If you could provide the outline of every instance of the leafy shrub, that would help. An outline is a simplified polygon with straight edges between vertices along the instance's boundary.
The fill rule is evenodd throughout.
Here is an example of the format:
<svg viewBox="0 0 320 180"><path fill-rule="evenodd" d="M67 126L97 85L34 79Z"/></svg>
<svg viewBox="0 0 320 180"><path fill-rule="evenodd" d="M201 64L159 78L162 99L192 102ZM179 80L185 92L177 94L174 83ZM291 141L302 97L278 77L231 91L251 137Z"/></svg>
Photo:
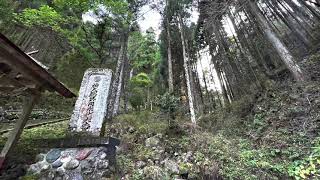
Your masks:
<svg viewBox="0 0 320 180"><path fill-rule="evenodd" d="M139 73L139 74L133 77L130 81L129 90L130 88L130 93L129 102L130 102L134 109L140 111L142 105L144 105L147 100L147 95L145 94L149 94L148 91L152 84L152 81L146 73Z"/></svg>
<svg viewBox="0 0 320 180"><path fill-rule="evenodd" d="M169 113L170 115L176 111L178 106L179 100L180 99L174 96L169 93L165 93L164 95L160 96L158 96L156 100L156 104L159 106L161 111L165 113Z"/></svg>
<svg viewBox="0 0 320 180"><path fill-rule="evenodd" d="M152 82L148 75L145 73L139 73L139 74L133 77L130 81L131 85L135 87L139 87L144 88L148 87L152 85Z"/></svg>
<svg viewBox="0 0 320 180"><path fill-rule="evenodd" d="M141 107L145 102L145 94L142 88L137 87L130 90L131 94L129 98L129 101L132 106L135 110L140 111Z"/></svg>

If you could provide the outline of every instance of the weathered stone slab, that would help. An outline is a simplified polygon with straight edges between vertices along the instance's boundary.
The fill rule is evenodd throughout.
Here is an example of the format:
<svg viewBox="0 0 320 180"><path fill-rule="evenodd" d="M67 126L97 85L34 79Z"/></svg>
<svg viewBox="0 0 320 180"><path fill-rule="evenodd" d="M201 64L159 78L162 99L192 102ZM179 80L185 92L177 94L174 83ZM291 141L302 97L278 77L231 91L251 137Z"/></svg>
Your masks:
<svg viewBox="0 0 320 180"><path fill-rule="evenodd" d="M112 71L108 69L88 69L85 73L83 79L80 89L79 96L76 102L74 109L73 114L71 118L69 127L70 127L71 132L84 133L84 134L93 135L99 136L102 126L104 118L107 112L107 107L108 95L111 82L112 75Z"/></svg>

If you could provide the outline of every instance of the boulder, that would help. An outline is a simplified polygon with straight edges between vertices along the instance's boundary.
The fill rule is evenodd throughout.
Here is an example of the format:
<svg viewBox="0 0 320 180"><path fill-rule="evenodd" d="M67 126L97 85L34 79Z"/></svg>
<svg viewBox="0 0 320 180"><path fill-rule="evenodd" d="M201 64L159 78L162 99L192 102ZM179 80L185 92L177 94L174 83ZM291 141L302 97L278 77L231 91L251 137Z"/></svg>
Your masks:
<svg viewBox="0 0 320 180"><path fill-rule="evenodd" d="M56 161L61 155L61 150L57 149L52 149L46 156L46 160L48 163L52 163Z"/></svg>
<svg viewBox="0 0 320 180"><path fill-rule="evenodd" d="M145 145L148 147L154 147L158 146L160 142L159 138L158 138L154 136L154 137L147 138L145 141Z"/></svg>
<svg viewBox="0 0 320 180"><path fill-rule="evenodd" d="M63 166L66 170L71 170L75 169L79 166L80 162L78 160L74 159L70 159L70 160L66 162Z"/></svg>
<svg viewBox="0 0 320 180"><path fill-rule="evenodd" d="M166 170L174 174L179 174L179 168L178 164L174 161L167 159L163 161L163 163Z"/></svg>
<svg viewBox="0 0 320 180"><path fill-rule="evenodd" d="M76 155L76 159L81 161L82 160L86 159L91 153L92 151L92 149L87 148L85 149L79 150L77 154Z"/></svg>

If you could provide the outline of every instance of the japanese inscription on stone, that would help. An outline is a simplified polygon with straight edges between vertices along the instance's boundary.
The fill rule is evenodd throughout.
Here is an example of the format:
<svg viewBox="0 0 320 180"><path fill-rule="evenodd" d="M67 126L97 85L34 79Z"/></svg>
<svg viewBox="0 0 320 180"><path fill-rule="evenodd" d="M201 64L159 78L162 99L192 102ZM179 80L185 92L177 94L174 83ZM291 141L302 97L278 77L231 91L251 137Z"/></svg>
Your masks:
<svg viewBox="0 0 320 180"><path fill-rule="evenodd" d="M87 133L91 135L100 135L101 130L104 118L107 112L107 108L108 94L111 82L112 74L111 70L105 69L88 69L85 73L80 89L79 96L76 102L74 110L70 122L70 127L72 132L83 132Z"/></svg>

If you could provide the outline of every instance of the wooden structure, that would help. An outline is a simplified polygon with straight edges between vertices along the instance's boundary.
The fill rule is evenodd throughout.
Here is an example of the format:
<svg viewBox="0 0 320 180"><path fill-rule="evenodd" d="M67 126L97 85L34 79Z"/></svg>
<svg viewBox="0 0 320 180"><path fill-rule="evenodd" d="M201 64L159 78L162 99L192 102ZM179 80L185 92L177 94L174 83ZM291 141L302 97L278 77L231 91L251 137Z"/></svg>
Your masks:
<svg viewBox="0 0 320 180"><path fill-rule="evenodd" d="M12 149L17 142L21 134L29 116L37 100L40 96L42 92L46 90L59 93L61 95L67 98L75 97L75 94L74 94L48 72L40 63L36 61L30 56L22 51L22 50L0 33L0 93L11 94L23 94L25 99L22 113L0 154L0 169L1 169L5 159Z"/></svg>

